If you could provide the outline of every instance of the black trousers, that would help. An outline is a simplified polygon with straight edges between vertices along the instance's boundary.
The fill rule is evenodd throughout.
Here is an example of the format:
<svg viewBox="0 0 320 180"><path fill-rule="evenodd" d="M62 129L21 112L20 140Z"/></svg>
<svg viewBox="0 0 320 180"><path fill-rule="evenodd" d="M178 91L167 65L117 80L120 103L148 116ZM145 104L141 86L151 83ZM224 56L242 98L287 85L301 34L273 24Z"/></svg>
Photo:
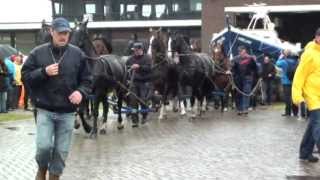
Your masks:
<svg viewBox="0 0 320 180"><path fill-rule="evenodd" d="M285 114L287 115L291 115L291 111L295 117L296 116L298 115L298 107L292 103L292 98L291 91L292 85L283 85L283 89L285 105Z"/></svg>
<svg viewBox="0 0 320 180"><path fill-rule="evenodd" d="M147 102L151 97L151 90L150 83L146 82L134 82L130 88L130 89L132 92L133 93L139 97L139 99L143 101L143 103L138 100L135 96L131 94L129 97L129 104L131 108L135 109L139 109L139 104L143 110L144 109L148 108L147 103ZM138 113L137 113L134 112L130 114L132 119L133 124L134 123L138 123L139 122L139 118ZM143 118L146 118L148 113L142 113Z"/></svg>

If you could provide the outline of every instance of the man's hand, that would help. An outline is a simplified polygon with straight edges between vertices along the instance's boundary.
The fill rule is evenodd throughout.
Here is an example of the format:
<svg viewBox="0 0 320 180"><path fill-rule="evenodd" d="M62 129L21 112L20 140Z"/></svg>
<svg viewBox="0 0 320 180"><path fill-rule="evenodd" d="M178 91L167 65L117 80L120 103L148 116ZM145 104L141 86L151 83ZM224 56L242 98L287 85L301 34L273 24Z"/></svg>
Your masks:
<svg viewBox="0 0 320 180"><path fill-rule="evenodd" d="M272 73L271 75L269 72L268 77L272 77Z"/></svg>
<svg viewBox="0 0 320 180"><path fill-rule="evenodd" d="M228 70L224 73L227 75L231 75L232 74L230 70Z"/></svg>
<svg viewBox="0 0 320 180"><path fill-rule="evenodd" d="M77 90L73 92L69 97L69 99L72 104L76 104L77 105L81 103L82 99L82 94Z"/></svg>
<svg viewBox="0 0 320 180"><path fill-rule="evenodd" d="M138 64L134 64L130 67L134 70L135 70L139 68L141 66Z"/></svg>
<svg viewBox="0 0 320 180"><path fill-rule="evenodd" d="M54 76L58 75L59 71L59 64L57 63L53 64L52 64L46 67L45 70L48 76Z"/></svg>

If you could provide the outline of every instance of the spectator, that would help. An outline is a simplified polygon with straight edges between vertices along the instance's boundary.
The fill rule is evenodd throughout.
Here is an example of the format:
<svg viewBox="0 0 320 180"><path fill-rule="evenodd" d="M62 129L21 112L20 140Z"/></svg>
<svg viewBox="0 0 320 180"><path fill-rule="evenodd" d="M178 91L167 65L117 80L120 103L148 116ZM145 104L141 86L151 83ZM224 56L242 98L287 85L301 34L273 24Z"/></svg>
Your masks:
<svg viewBox="0 0 320 180"><path fill-rule="evenodd" d="M13 57L14 61L15 69L15 80L13 86L13 92L12 103L13 109L17 109L18 107L20 97L22 90L21 72L23 56L21 55L17 55Z"/></svg>
<svg viewBox="0 0 320 180"><path fill-rule="evenodd" d="M320 70L320 27L316 32L314 41L310 42L306 47L304 53L303 53L295 74L292 87L292 99L294 104L298 105L305 102L309 111L309 121L302 140L300 146L299 157L301 160L305 160L309 162L316 162L320 159L312 155L315 144L319 152L320 148L320 93L319 88L320 76L319 78Z"/></svg>
<svg viewBox="0 0 320 180"><path fill-rule="evenodd" d="M8 58L5 58L4 62L7 67L8 71L8 76L6 77L7 95L7 110L9 111L13 110L13 92L14 94L13 86L15 79L15 66L13 62L11 61L10 57L6 57Z"/></svg>
<svg viewBox="0 0 320 180"><path fill-rule="evenodd" d="M5 64L3 59L1 57L0 59L0 113L7 113L7 85L6 80L8 73L7 68Z"/></svg>
<svg viewBox="0 0 320 180"><path fill-rule="evenodd" d="M264 58L264 60L262 66L262 101L262 105L266 105L265 104L269 105L271 104L273 88L272 90L272 83L274 79L276 72L276 68L275 70L274 64L272 64L271 60L269 55L265 55Z"/></svg>
<svg viewBox="0 0 320 180"><path fill-rule="evenodd" d="M288 70L290 67L288 66L293 66L297 63L295 59L290 58L291 53L290 50L286 49L285 51L284 49L276 63L276 66L280 68L281 68L281 82L283 86L283 90L285 105L285 113L281 115L284 116L291 116L291 112L293 112L293 116L297 116L298 112L298 107L292 104L291 95L291 91L292 83L288 76Z"/></svg>

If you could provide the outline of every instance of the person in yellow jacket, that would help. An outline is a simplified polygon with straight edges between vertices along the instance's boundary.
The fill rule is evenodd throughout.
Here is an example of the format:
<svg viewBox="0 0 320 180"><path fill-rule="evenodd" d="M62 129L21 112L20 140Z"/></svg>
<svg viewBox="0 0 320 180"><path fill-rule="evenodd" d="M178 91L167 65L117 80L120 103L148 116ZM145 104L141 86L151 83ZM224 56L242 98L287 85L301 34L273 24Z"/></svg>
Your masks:
<svg viewBox="0 0 320 180"><path fill-rule="evenodd" d="M13 57L15 68L15 72L16 70L15 77L14 91L13 100L13 108L16 109L18 108L20 96L22 91L21 71L22 65L22 55L16 55Z"/></svg>
<svg viewBox="0 0 320 180"><path fill-rule="evenodd" d="M292 88L292 100L294 104L298 105L304 102L306 103L309 111L309 122L302 141L300 146L300 150L299 155L300 159L309 161L310 162L317 162L318 158L312 155L313 149L315 144L320 151L320 91L320 27L315 34L315 39L311 42L308 43L302 56L294 77Z"/></svg>

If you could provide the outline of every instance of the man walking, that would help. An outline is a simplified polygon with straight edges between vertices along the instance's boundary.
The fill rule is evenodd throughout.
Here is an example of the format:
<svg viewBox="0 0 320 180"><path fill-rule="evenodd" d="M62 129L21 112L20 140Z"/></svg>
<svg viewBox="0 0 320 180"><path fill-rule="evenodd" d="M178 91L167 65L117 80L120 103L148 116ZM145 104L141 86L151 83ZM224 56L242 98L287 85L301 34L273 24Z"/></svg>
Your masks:
<svg viewBox="0 0 320 180"><path fill-rule="evenodd" d="M292 88L292 99L294 104L299 105L305 101L307 105L309 112L309 120L307 128L305 132L300 146L300 150L299 155L300 159L309 161L310 162L317 162L318 158L312 155L315 144L320 151L320 93L319 89L320 73L320 28L315 32L315 39L306 46L305 51L302 55L301 59L297 68L294 78Z"/></svg>
<svg viewBox="0 0 320 180"><path fill-rule="evenodd" d="M149 97L151 91L150 86L151 69L152 62L151 57L145 54L144 53L143 47L143 43L139 42L135 42L133 46L134 55L130 57L126 63L126 65L132 70L131 77L132 82L131 80L130 90L137 95L140 99L144 101L144 105L140 102L142 108L145 109L147 108L146 103ZM132 107L136 109L140 108L139 107L139 102L137 98L131 95L130 97L129 95L129 102L131 106ZM131 114L132 120L132 127L138 127L139 119L138 115L137 113L133 113ZM146 122L147 114L148 113L143 113L142 115L142 119L141 123L143 124Z"/></svg>
<svg viewBox="0 0 320 180"><path fill-rule="evenodd" d="M235 57L232 61L232 67L235 77L234 76L235 82L236 84L243 93L241 93L237 92L236 97L236 106L238 111L238 115L247 114L248 114L249 103L250 101L250 96L246 96L251 92L254 78L257 77L258 72L257 71L257 65L255 59L255 57L248 54L246 47L242 46L241 45L238 49L239 51L239 55Z"/></svg>
<svg viewBox="0 0 320 180"><path fill-rule="evenodd" d="M31 99L37 110L36 139L36 160L39 169L36 176L36 180L46 180L46 171L49 171L49 180L58 180L64 169L66 160L70 147L76 108L90 91L91 81L91 77L85 56L80 49L68 43L71 30L68 21L63 18L58 18L52 21L51 33L52 41L37 47L32 50L28 58L22 68L22 78L28 89Z"/></svg>

